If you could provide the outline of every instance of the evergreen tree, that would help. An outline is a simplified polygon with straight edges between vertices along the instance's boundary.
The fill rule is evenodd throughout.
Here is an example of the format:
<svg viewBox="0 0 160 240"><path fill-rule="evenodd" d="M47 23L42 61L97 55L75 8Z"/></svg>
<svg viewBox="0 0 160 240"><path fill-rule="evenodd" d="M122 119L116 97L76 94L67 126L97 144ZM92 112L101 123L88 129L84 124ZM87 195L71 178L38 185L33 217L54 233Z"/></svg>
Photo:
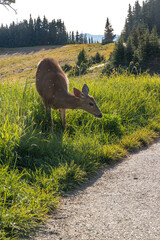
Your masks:
<svg viewBox="0 0 160 240"><path fill-rule="evenodd" d="M86 53L84 49L82 49L79 54L78 57L77 65L80 66L82 65L80 64L87 63L88 62Z"/></svg>
<svg viewBox="0 0 160 240"><path fill-rule="evenodd" d="M60 20L62 19L58 19L57 22L56 26L57 32L57 38L56 43L59 44L66 44L67 43L67 39L66 30L64 24L65 23Z"/></svg>
<svg viewBox="0 0 160 240"><path fill-rule="evenodd" d="M72 42L72 35L71 30L68 34L68 42L66 43L71 44Z"/></svg>
<svg viewBox="0 0 160 240"><path fill-rule="evenodd" d="M42 24L41 37L42 45L48 45L49 43L49 25L48 21L44 15Z"/></svg>
<svg viewBox="0 0 160 240"><path fill-rule="evenodd" d="M84 34L84 44L87 44L88 42L87 38L87 34Z"/></svg>
<svg viewBox="0 0 160 240"><path fill-rule="evenodd" d="M16 27L16 28L18 32L18 37L17 46L20 47L24 47L29 46L29 34L28 29L29 31L29 25L27 20L23 20L23 22L20 22Z"/></svg>
<svg viewBox="0 0 160 240"><path fill-rule="evenodd" d="M51 20L53 21L49 23L49 44L52 45L56 44L56 37L57 33L56 30L57 32L56 27L56 21L55 20Z"/></svg>
<svg viewBox="0 0 160 240"><path fill-rule="evenodd" d="M81 33L79 39L79 43L82 44L84 43L84 35L85 34Z"/></svg>
<svg viewBox="0 0 160 240"><path fill-rule="evenodd" d="M134 53L133 49L132 40L130 36L127 41L126 47L126 51L125 56L126 57L125 62L126 65L129 65L131 61L132 62L133 61Z"/></svg>
<svg viewBox="0 0 160 240"><path fill-rule="evenodd" d="M16 28L14 21L11 25L10 23L9 31L9 35L12 37L9 38L9 42L8 43L9 47L15 48L14 47L16 46L17 42L17 36L16 31L17 33Z"/></svg>
<svg viewBox="0 0 160 240"><path fill-rule="evenodd" d="M113 29L109 21L109 18L107 18L106 25L105 24L104 38L102 42L102 44L105 44L112 43L115 37L115 35L113 33Z"/></svg>
<svg viewBox="0 0 160 240"><path fill-rule="evenodd" d="M42 22L39 16L36 21L35 19L35 44L38 45L42 45Z"/></svg>
<svg viewBox="0 0 160 240"><path fill-rule="evenodd" d="M124 30L122 34L123 36L124 41L126 42L127 38L128 40L129 35L133 28L133 15L131 6L129 3L129 6L127 18L125 24Z"/></svg>
<svg viewBox="0 0 160 240"><path fill-rule="evenodd" d="M72 38L71 39L72 43L75 43L75 40L74 31L72 31Z"/></svg>
<svg viewBox="0 0 160 240"><path fill-rule="evenodd" d="M35 38L34 24L33 20L31 15L30 14L29 25L28 33L29 35L29 46L34 46L35 44L35 40L34 36Z"/></svg>
<svg viewBox="0 0 160 240"><path fill-rule="evenodd" d="M149 37L150 49L150 56L156 56L157 52L158 54L159 48L159 40L156 27L155 26L152 30L152 31Z"/></svg>
<svg viewBox="0 0 160 240"><path fill-rule="evenodd" d="M115 67L119 67L117 66L121 65L123 66L125 63L125 48L121 37L116 44L115 47L115 48L111 56L111 61L114 66Z"/></svg>
<svg viewBox="0 0 160 240"><path fill-rule="evenodd" d="M76 43L79 43L80 35L79 37L79 33L80 32L76 31Z"/></svg>
<svg viewBox="0 0 160 240"><path fill-rule="evenodd" d="M142 20L141 7L138 1L137 2L136 0L135 5L133 9L133 18L134 24L135 26L139 26L142 22Z"/></svg>

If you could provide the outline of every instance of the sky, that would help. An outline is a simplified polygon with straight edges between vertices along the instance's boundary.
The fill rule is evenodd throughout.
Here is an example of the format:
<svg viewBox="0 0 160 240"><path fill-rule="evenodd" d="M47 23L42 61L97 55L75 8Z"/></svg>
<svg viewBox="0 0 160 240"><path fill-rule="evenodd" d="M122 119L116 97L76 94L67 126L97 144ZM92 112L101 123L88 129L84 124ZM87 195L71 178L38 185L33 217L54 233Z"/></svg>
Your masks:
<svg viewBox="0 0 160 240"><path fill-rule="evenodd" d="M0 25L8 25L13 22L17 23L25 19L29 21L30 13L33 19L39 16L43 19L44 14L49 21L60 19L65 22L64 23L68 32L77 30L81 33L87 33L99 35L103 35L106 21L107 17L108 17L112 26L114 30L114 34L120 34L123 29L128 11L129 3L133 7L136 0L74 0L16 0L16 3L12 5L17 11L17 15L12 9L7 10L4 6L0 5ZM139 0L139 3L142 4L142 0Z"/></svg>

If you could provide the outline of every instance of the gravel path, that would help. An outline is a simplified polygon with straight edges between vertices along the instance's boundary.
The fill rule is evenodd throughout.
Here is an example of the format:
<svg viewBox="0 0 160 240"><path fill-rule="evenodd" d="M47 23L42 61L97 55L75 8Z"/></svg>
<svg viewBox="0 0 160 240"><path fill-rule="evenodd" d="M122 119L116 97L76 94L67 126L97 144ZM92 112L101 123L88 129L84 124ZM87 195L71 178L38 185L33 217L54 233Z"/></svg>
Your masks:
<svg viewBox="0 0 160 240"><path fill-rule="evenodd" d="M31 238L38 240L94 240L92 239L101 240L160 240L160 141L150 146L147 150L143 150L136 154L130 156L125 160L114 167L103 170L96 178L91 181L82 189L70 196L63 199L62 204L53 218L49 219L48 224L40 230L36 238Z"/></svg>

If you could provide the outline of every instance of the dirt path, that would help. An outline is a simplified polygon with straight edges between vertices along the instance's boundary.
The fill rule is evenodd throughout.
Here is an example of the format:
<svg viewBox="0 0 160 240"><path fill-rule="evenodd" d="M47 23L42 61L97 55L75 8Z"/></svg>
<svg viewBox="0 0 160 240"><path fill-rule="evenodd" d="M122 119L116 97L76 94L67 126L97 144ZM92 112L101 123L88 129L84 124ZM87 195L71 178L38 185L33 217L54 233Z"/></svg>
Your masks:
<svg viewBox="0 0 160 240"><path fill-rule="evenodd" d="M89 68L89 70L93 70L93 69L102 67L106 65L106 63L101 63L103 64L99 64L95 66Z"/></svg>
<svg viewBox="0 0 160 240"><path fill-rule="evenodd" d="M83 189L64 199L60 208L56 215L47 222L49 223L40 230L37 237L31 239L42 240L109 240L160 240L160 142L158 142L149 147L149 148L131 156L121 163L109 169L106 169L102 172Z"/></svg>

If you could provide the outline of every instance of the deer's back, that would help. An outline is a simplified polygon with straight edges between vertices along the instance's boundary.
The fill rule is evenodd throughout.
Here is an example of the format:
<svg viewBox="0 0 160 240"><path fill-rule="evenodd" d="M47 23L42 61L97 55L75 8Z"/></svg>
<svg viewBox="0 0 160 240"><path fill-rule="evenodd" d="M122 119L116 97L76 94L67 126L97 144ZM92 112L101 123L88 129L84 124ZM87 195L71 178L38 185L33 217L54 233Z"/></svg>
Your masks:
<svg viewBox="0 0 160 240"><path fill-rule="evenodd" d="M36 77L36 87L38 92L42 98L43 102L50 105L56 105L56 103L57 99L64 95L68 90L68 80L66 76L61 68L57 62L57 61L52 58L44 58L39 64L37 68Z"/></svg>

